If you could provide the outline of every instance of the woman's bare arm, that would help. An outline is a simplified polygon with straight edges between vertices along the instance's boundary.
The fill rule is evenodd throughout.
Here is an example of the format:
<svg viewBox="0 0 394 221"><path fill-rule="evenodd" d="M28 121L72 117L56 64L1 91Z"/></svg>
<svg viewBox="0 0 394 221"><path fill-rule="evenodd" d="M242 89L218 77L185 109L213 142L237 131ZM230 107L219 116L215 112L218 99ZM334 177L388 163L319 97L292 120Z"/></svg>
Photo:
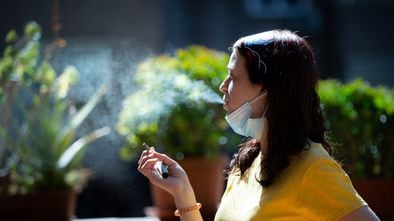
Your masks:
<svg viewBox="0 0 394 221"><path fill-rule="evenodd" d="M369 206L364 206L360 208L359 208L348 214L343 217L340 221L378 221L380 220L372 210Z"/></svg>

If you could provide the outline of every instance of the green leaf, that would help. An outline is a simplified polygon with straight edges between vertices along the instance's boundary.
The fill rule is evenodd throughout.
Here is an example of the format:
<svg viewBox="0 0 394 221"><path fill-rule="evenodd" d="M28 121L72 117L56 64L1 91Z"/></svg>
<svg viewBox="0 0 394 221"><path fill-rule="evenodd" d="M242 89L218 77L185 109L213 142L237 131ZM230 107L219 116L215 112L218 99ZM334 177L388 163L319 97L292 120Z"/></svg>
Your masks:
<svg viewBox="0 0 394 221"><path fill-rule="evenodd" d="M66 97L68 93L70 86L74 85L77 82L79 78L79 74L77 69L73 66L67 66L61 75L57 78L56 83L54 87L53 91L56 95L54 96L58 99L62 99Z"/></svg>
<svg viewBox="0 0 394 221"><path fill-rule="evenodd" d="M41 27L36 22L32 21L33 22L29 22L25 27L24 34L27 39L39 40L41 37Z"/></svg>
<svg viewBox="0 0 394 221"><path fill-rule="evenodd" d="M14 68L13 63L13 59L9 57L5 57L1 60L0 61L0 80L2 81L2 85L6 85L4 84L7 83L11 76Z"/></svg>
<svg viewBox="0 0 394 221"><path fill-rule="evenodd" d="M98 103L103 95L107 92L108 87L107 85L103 85L89 100L71 119L69 122L69 124L65 126L59 134L59 141L63 139L65 135L69 133L70 131L74 131L83 121Z"/></svg>
<svg viewBox="0 0 394 221"><path fill-rule="evenodd" d="M56 72L50 63L46 61L44 61L40 66L37 71L34 77L34 80L43 84L47 86L52 85L56 78Z"/></svg>
<svg viewBox="0 0 394 221"><path fill-rule="evenodd" d="M8 32L6 36L5 41L6 43L10 43L14 42L18 40L18 36L16 31L14 30L12 30Z"/></svg>
<svg viewBox="0 0 394 221"><path fill-rule="evenodd" d="M65 152L62 154L57 163L58 168L62 169L63 168L67 167L77 154L82 149L87 145L92 142L101 137L108 135L111 131L109 127L105 127L98 129L91 133L81 138L74 142L71 146L67 148Z"/></svg>

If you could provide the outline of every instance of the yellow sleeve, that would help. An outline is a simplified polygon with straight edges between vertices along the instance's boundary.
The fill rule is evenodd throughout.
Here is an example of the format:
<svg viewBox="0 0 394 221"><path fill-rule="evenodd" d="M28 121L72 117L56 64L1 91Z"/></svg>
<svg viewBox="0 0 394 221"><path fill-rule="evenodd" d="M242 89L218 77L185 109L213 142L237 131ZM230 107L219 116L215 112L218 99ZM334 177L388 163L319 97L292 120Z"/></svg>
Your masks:
<svg viewBox="0 0 394 221"><path fill-rule="evenodd" d="M350 179L337 162L330 159L323 159L312 163L306 172L302 180L299 193L297 197L297 204L299 204L300 211L306 216L311 218L313 220L338 220L345 215L362 206L367 205L365 201L360 197L353 187Z"/></svg>

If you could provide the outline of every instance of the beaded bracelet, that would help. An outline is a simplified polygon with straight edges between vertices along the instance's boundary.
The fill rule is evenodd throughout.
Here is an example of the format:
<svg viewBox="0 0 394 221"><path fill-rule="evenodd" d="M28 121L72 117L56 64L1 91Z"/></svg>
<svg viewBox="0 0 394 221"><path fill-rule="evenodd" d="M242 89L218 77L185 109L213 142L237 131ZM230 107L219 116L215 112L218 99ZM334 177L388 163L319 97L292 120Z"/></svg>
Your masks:
<svg viewBox="0 0 394 221"><path fill-rule="evenodd" d="M179 217L180 216L186 213L196 210L200 209L202 206L202 204L201 203L197 203L192 206L180 209L177 209L174 213L174 215Z"/></svg>

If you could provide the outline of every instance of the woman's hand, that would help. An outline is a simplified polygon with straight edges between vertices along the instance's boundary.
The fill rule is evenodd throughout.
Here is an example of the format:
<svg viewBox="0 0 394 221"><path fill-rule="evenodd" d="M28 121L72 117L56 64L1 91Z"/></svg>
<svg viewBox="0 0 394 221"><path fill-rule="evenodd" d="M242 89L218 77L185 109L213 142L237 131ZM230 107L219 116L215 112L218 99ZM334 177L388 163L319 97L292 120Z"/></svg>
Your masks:
<svg viewBox="0 0 394 221"><path fill-rule="evenodd" d="M163 189L169 193L174 196L178 193L183 191L190 183L186 173L180 165L175 161L164 154L161 154L155 151L153 147L150 147L149 150L144 150L141 155L138 163L139 165L138 170L149 179L151 183ZM160 161L168 166L169 174L168 178L163 178L155 165Z"/></svg>
<svg viewBox="0 0 394 221"><path fill-rule="evenodd" d="M150 147L149 150L144 150L141 155L138 164L138 170L149 179L151 183L157 186L170 193L174 197L177 207L180 208L186 207L192 205L196 203L195 195L187 175L183 168L174 160L167 156L167 155L156 152L153 147ZM168 166L169 175L167 178L163 178L155 165L160 161Z"/></svg>
<svg viewBox="0 0 394 221"><path fill-rule="evenodd" d="M175 204L177 208L187 208L193 205L196 205L196 199L191 185L187 175L183 168L175 161L164 154L161 154L155 151L153 147L151 147L147 150L144 150L141 155L138 164L138 170L149 179L151 183L157 186L170 193L174 198ZM194 210L185 214L180 217L182 221L203 221L199 210ZM163 178L155 165L160 161L168 166L169 175L167 178Z"/></svg>

